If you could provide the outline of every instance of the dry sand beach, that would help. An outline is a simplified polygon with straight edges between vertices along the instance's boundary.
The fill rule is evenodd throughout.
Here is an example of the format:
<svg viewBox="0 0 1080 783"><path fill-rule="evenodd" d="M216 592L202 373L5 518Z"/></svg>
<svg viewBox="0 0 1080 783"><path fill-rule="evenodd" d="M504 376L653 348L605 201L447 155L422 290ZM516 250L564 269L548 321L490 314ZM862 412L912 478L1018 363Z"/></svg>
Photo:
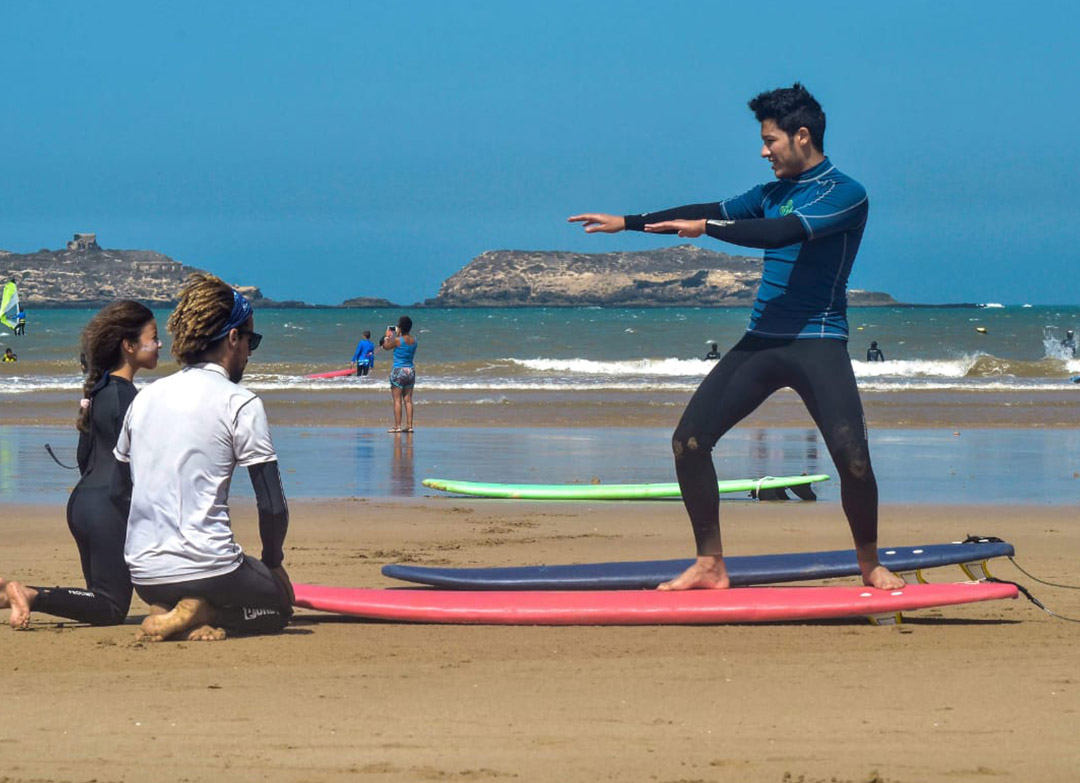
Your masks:
<svg viewBox="0 0 1080 783"><path fill-rule="evenodd" d="M1052 618L1022 599L910 613L900 627L874 627L863 621L703 627L463 627L368 623L300 610L285 634L208 644L136 642L137 623L147 610L137 599L126 627L82 628L37 613L28 632L0 631L2 781L319 781L516 780L529 781L887 781L891 783L987 781L1073 781L1080 763L1076 742L1080 705L1076 655L1080 625ZM294 500L285 562L294 581L342 586L391 586L379 571L383 564L507 565L685 557L691 555L691 535L680 503L554 504L432 498ZM973 533L996 535L1015 543L1020 564L1050 581L1080 584L1075 503L1050 506L894 505L882 507L882 545L941 543ZM1075 399L1037 394L1006 401L979 395L866 397L871 426L953 428L975 424L1030 427L1074 417ZM838 501L816 503L725 503L721 513L731 555L846 548L851 544ZM35 584L81 584L77 556L63 520L63 505L8 506L0 522L1 574ZM418 425L537 426L550 420L626 425L625 413L582 399L558 406L524 400L485 409L485 421L437 402L418 406ZM386 415L386 406L368 413L311 395L296 402L267 394L272 424L331 424ZM1056 612L1080 618L1080 592L1039 585L1002 560L995 574L1026 584ZM757 427L808 423L791 395L779 395L746 423ZM251 501L234 502L237 535L249 550L258 550L256 514ZM662 404L633 420L640 426L669 424L680 408ZM54 416L46 402L22 407L48 424ZM963 574L955 568L930 572L934 581L959 581Z"/></svg>
<svg viewBox="0 0 1080 783"><path fill-rule="evenodd" d="M911 613L900 627L874 627L862 621L706 627L467 627L372 624L302 611L282 636L211 643L139 643L135 625L147 609L136 600L127 627L77 628L38 614L29 632L0 631L4 781L334 781L338 780L721 781L1073 781L1080 759L1076 743L1080 697L1075 663L1080 626L1051 618L1022 599ZM355 586L390 586L378 569L388 562L477 565L682 557L689 554L687 526L680 503L549 504L428 498L423 500L294 502L286 563L295 581ZM1020 564L1049 580L1075 583L1079 533L1072 508L908 507L883 508L883 543L946 542L970 532L1000 535L1016 544ZM728 551L744 554L847 547L849 542L838 504L725 504ZM58 507L9 507L1 525L4 571L37 583L79 583L78 564ZM1005 560L995 573L1025 582L1059 614L1080 616L1080 594L1033 584ZM235 508L239 538L253 549L257 540L254 507L241 503ZM958 568L932 572L934 580L958 580Z"/></svg>

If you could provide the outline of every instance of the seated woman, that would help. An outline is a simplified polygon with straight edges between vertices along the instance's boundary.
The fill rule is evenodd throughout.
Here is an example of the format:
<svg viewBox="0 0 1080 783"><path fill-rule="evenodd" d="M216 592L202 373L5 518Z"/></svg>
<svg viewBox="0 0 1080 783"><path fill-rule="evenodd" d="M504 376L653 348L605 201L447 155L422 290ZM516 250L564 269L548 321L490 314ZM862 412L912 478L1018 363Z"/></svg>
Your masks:
<svg viewBox="0 0 1080 783"><path fill-rule="evenodd" d="M77 542L86 588L34 587L0 579L0 608L11 608L9 622L14 629L28 628L32 610L95 625L123 624L132 598L132 586L124 555L128 508L119 508L110 500L110 489L117 467L113 452L127 409L137 393L132 379L140 369L153 369L157 364L161 345L153 312L138 302L123 300L110 304L93 317L82 332L82 359L86 375L83 399L77 419L79 442L77 456L81 477L70 496L67 508L68 527Z"/></svg>

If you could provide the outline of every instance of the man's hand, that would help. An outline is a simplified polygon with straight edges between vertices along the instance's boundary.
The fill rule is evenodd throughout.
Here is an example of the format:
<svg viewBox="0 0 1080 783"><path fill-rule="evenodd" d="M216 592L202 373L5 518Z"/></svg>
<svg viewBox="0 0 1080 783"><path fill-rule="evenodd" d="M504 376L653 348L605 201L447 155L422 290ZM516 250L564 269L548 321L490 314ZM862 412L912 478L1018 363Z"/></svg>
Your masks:
<svg viewBox="0 0 1080 783"><path fill-rule="evenodd" d="M567 222L579 222L584 224L585 233L617 233L625 229L625 217L599 213L589 213L569 217Z"/></svg>
<svg viewBox="0 0 1080 783"><path fill-rule="evenodd" d="M689 238L697 238L706 232L706 220L701 219L699 220L673 220L650 224L645 224L644 231L652 233L677 233L678 237Z"/></svg>
<svg viewBox="0 0 1080 783"><path fill-rule="evenodd" d="M295 594L289 577L283 566L270 569L271 573L281 582L288 595L290 605L295 605Z"/></svg>

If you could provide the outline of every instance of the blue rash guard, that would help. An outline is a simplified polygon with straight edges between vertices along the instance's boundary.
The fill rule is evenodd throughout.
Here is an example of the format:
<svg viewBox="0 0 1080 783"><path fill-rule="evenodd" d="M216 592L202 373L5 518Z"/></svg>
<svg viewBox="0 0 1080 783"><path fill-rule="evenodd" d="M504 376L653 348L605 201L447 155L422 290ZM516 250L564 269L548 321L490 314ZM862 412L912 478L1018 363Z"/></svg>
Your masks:
<svg viewBox="0 0 1080 783"><path fill-rule="evenodd" d="M366 337L359 341L351 361L355 364L362 362L369 367L374 367L374 343Z"/></svg>
<svg viewBox="0 0 1080 783"><path fill-rule="evenodd" d="M721 212L726 219L777 218L793 214L800 219L808 238L800 243L765 250L763 275L747 331L760 336L779 338L826 338L847 339L847 281L865 229L869 206L865 189L856 181L838 171L827 158L822 163L792 179L785 179L758 186L737 197L720 202Z"/></svg>
<svg viewBox="0 0 1080 783"><path fill-rule="evenodd" d="M764 270L748 328L750 334L775 339L828 338L847 340L846 287L851 268L860 245L868 214L868 198L862 185L838 171L827 159L793 179L782 179L760 185L743 194L719 203L698 204L625 218L627 230L643 230L645 224L675 219L706 219L708 236L742 246L765 248Z"/></svg>

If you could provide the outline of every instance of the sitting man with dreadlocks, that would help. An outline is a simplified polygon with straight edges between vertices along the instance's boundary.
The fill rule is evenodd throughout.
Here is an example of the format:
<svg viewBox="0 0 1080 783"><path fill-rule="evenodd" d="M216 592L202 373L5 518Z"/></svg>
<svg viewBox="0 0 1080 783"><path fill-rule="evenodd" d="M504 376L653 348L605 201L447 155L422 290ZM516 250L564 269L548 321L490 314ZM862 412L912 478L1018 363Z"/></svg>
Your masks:
<svg viewBox="0 0 1080 783"><path fill-rule="evenodd" d="M288 513L263 403L254 393L239 385L249 358L262 339L254 329L253 309L244 297L213 275L195 274L188 279L167 325L181 370L148 386L128 409L115 451L120 469L113 490L114 503L130 498L125 554L135 591L154 611L141 623L145 638L156 641L172 638L200 641L222 640L227 633L252 634L279 632L292 614L292 585L282 565ZM262 548L261 560L245 554L232 536L227 495L236 466L247 467L255 491Z"/></svg>

